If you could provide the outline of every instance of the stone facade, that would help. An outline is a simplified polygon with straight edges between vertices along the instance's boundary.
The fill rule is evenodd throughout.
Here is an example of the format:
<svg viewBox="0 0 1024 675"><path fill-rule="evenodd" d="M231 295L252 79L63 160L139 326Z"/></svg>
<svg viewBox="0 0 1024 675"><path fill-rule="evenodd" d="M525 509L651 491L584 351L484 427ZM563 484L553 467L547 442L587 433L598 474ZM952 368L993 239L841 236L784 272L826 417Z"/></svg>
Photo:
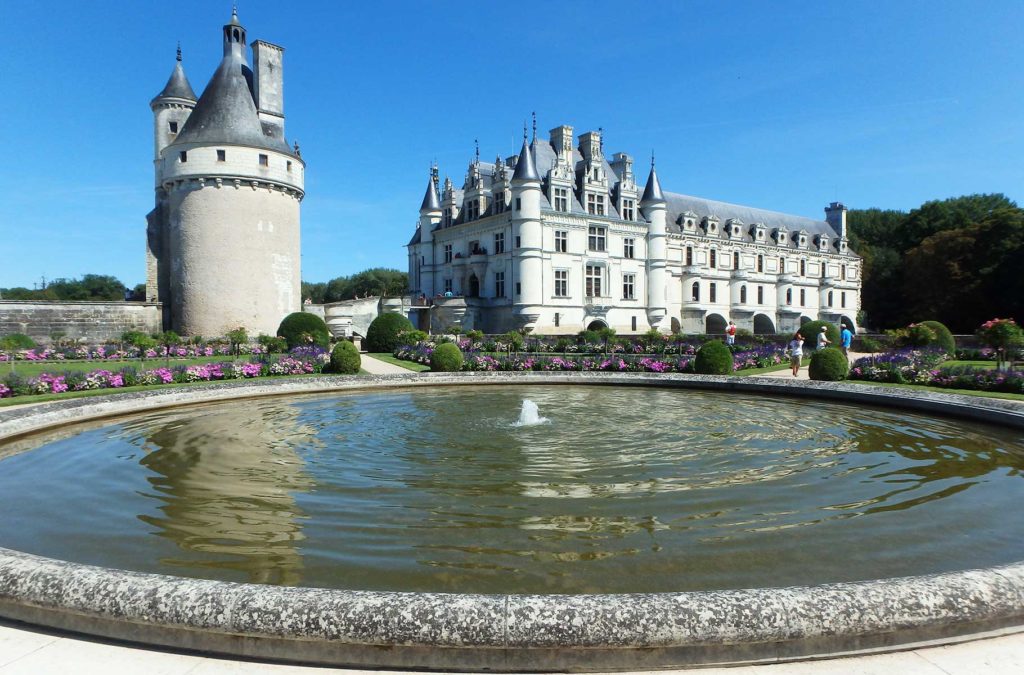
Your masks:
<svg viewBox="0 0 1024 675"><path fill-rule="evenodd" d="M845 206L835 202L826 207L824 221L662 191L653 164L643 190L636 182L631 155L619 153L606 160L600 131L584 133L574 144L572 126L553 128L549 142L524 140L520 155L483 163L478 155L470 164L461 190L446 178L442 188L434 169L422 204L416 233L408 244L410 288L415 295L462 297L447 313L462 327L498 333L523 327L543 334L572 334L584 329L610 327L623 334L639 334L652 328L662 332L723 333L728 321L758 334L791 333L807 320L822 319L855 327L860 301L861 259L847 247Z"/></svg>
<svg viewBox="0 0 1024 675"><path fill-rule="evenodd" d="M0 334L24 333L40 344L51 343L51 335L57 332L63 333L66 338L80 340L87 343L100 343L118 338L124 331L134 330L149 334L161 331L162 317L161 305L157 303L109 302L55 302L9 301L0 301Z"/></svg>
<svg viewBox="0 0 1024 675"><path fill-rule="evenodd" d="M179 60L165 88L153 101L156 205L147 218L147 298L164 304L163 326L184 335L218 336L242 326L251 334L275 334L281 319L300 308L300 203L304 195L304 165L297 147L289 147L284 136L283 87L283 48L259 40L252 44L254 69L250 69L245 55L246 33L234 14L223 30L224 59L197 101Z"/></svg>

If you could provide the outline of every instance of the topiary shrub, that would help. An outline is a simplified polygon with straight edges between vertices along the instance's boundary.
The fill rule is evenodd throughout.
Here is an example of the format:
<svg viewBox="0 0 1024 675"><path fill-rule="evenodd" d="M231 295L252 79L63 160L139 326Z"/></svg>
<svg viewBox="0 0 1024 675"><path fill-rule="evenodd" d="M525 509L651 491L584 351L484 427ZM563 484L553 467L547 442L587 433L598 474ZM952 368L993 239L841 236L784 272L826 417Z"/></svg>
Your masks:
<svg viewBox="0 0 1024 675"><path fill-rule="evenodd" d="M720 340L712 340L703 344L697 352L694 362L694 372L698 374L706 374L723 375L732 373L734 367L732 353L726 345Z"/></svg>
<svg viewBox="0 0 1024 675"><path fill-rule="evenodd" d="M358 373L361 367L361 357L358 350L352 342L343 340L336 344L331 353L330 362L330 372L342 374L354 374Z"/></svg>
<svg viewBox="0 0 1024 675"><path fill-rule="evenodd" d="M838 346L840 338L839 329L833 324L826 321L817 320L808 322L802 325L799 330L805 341L805 349L815 349L817 338L822 326L826 326L826 336L830 343Z"/></svg>
<svg viewBox="0 0 1024 675"><path fill-rule="evenodd" d="M836 347L827 347L812 353L809 368L809 376L811 380L830 381L846 380L849 370L849 366L846 356Z"/></svg>
<svg viewBox="0 0 1024 675"><path fill-rule="evenodd" d="M940 349L950 355L955 354L956 346L955 340L952 333L945 325L937 321L930 320L920 322L920 324L929 328L935 334L935 338L928 346Z"/></svg>
<svg viewBox="0 0 1024 675"><path fill-rule="evenodd" d="M286 341L289 349L299 346L307 346L311 344L315 344L325 348L329 346L330 334L326 324L318 315L307 312L294 312L283 319L277 331L278 335Z"/></svg>
<svg viewBox="0 0 1024 675"><path fill-rule="evenodd" d="M435 372L456 372L460 371L463 363L463 355L458 346L452 343L444 343L438 345L431 354L430 361L431 370Z"/></svg>
<svg viewBox="0 0 1024 675"><path fill-rule="evenodd" d="M512 352L521 352L524 347L525 341L522 335L515 331L509 331L501 336L500 340L506 344Z"/></svg>
<svg viewBox="0 0 1024 675"><path fill-rule="evenodd" d="M387 313L379 316L371 323L367 331L366 340L366 348L367 352L392 353L400 344L399 335L404 332L412 331L414 328L411 322L403 315L394 313Z"/></svg>
<svg viewBox="0 0 1024 675"><path fill-rule="evenodd" d="M12 333L2 337L3 348L11 351L23 349L31 349L37 346L35 341L27 335L20 333Z"/></svg>

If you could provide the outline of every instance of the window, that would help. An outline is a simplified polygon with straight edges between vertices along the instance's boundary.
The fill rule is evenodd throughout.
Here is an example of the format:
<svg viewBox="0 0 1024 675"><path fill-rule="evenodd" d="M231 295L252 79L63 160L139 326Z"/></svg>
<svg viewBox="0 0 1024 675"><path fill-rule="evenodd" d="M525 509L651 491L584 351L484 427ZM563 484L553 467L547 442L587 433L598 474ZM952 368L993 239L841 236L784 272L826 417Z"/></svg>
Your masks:
<svg viewBox="0 0 1024 675"><path fill-rule="evenodd" d="M289 172L291 172L292 168L292 161L288 160L287 162L286 160L286 170Z"/></svg>
<svg viewBox="0 0 1024 675"><path fill-rule="evenodd" d="M756 268L758 273L763 273L764 269L764 256L759 254L757 257Z"/></svg>
<svg viewBox="0 0 1024 675"><path fill-rule="evenodd" d="M801 277L806 276L806 260L800 260L799 273Z"/></svg>
<svg viewBox="0 0 1024 675"><path fill-rule="evenodd" d="M847 276L847 269L846 265L842 265L841 268L841 278L846 280Z"/></svg>
<svg viewBox="0 0 1024 675"><path fill-rule="evenodd" d="M587 197L587 208L589 214L598 215L605 215L605 199L604 195L588 194Z"/></svg>
<svg viewBox="0 0 1024 675"><path fill-rule="evenodd" d="M554 325L555 327L559 327L560 323L560 313L556 312L555 314L554 312Z"/></svg>
<svg viewBox="0 0 1024 675"><path fill-rule="evenodd" d="M635 299L635 274L630 273L628 274L623 274L623 299L627 300L631 300Z"/></svg>
<svg viewBox="0 0 1024 675"><path fill-rule="evenodd" d="M693 265L693 250L692 246L687 246L685 250L685 265L689 266Z"/></svg>
<svg viewBox="0 0 1024 675"><path fill-rule="evenodd" d="M631 317L631 330L636 333L637 327L637 318L635 315Z"/></svg>
<svg viewBox="0 0 1024 675"><path fill-rule="evenodd" d="M588 231L588 249L594 251L606 251L606 228L590 225Z"/></svg>
<svg viewBox="0 0 1024 675"><path fill-rule="evenodd" d="M635 221L635 202L631 199L622 199L622 216L624 220L631 221Z"/></svg>
<svg viewBox="0 0 1024 675"><path fill-rule="evenodd" d="M505 204L506 196L503 190L496 193L495 197L494 206L494 213L503 213L506 209L506 202Z"/></svg>
<svg viewBox="0 0 1024 675"><path fill-rule="evenodd" d="M827 295L827 303L829 307L833 307L833 291L830 290Z"/></svg>
<svg viewBox="0 0 1024 675"><path fill-rule="evenodd" d="M515 240L515 248L517 248L517 249L521 247L521 237L516 235Z"/></svg>
<svg viewBox="0 0 1024 675"><path fill-rule="evenodd" d="M567 252L567 247L568 231L555 231L554 238L555 236L555 252L563 253Z"/></svg>
<svg viewBox="0 0 1024 675"><path fill-rule="evenodd" d="M780 257L779 260L779 273L781 274L785 274L786 272L786 262L784 257Z"/></svg>
<svg viewBox="0 0 1024 675"><path fill-rule="evenodd" d="M521 294L521 282L516 282L516 291L515 291L517 296Z"/></svg>
<svg viewBox="0 0 1024 675"><path fill-rule="evenodd" d="M495 298L505 298L505 272L495 272Z"/></svg>
<svg viewBox="0 0 1024 675"><path fill-rule="evenodd" d="M265 167L269 167L269 160L268 155L264 154L259 154L259 165Z"/></svg>
<svg viewBox="0 0 1024 675"><path fill-rule="evenodd" d="M563 270L554 270L554 280L555 278L554 293L555 297L568 297L568 279L569 271L563 269Z"/></svg>
<svg viewBox="0 0 1024 675"><path fill-rule="evenodd" d="M187 158L187 152L185 151L180 151L179 154L179 162L181 163L185 163L188 161Z"/></svg>
<svg viewBox="0 0 1024 675"><path fill-rule="evenodd" d="M691 297L693 302L699 302L700 298L700 287L699 282L694 281L692 285L691 292Z"/></svg>
<svg viewBox="0 0 1024 675"><path fill-rule="evenodd" d="M740 267L740 256L739 252L733 252L733 269L738 270Z"/></svg>
<svg viewBox="0 0 1024 675"><path fill-rule="evenodd" d="M568 188L560 188L556 187L554 190L554 210L562 212L568 212L569 208L568 201Z"/></svg>
<svg viewBox="0 0 1024 675"><path fill-rule="evenodd" d="M717 292L716 283L713 282L709 284L709 302L715 303L717 299Z"/></svg>
<svg viewBox="0 0 1024 675"><path fill-rule="evenodd" d="M801 289L800 292L800 306L805 306L806 302L805 291L805 289Z"/></svg>
<svg viewBox="0 0 1024 675"><path fill-rule="evenodd" d="M745 285L740 287L740 295L739 300L740 304L746 304L747 300L747 290Z"/></svg>
<svg viewBox="0 0 1024 675"><path fill-rule="evenodd" d="M442 227L445 228L450 227L452 223L452 208L446 208L443 210L442 223Z"/></svg>
<svg viewBox="0 0 1024 675"><path fill-rule="evenodd" d="M792 289L787 289L786 294L786 304L788 305L792 305L793 299L792 293Z"/></svg>
<svg viewBox="0 0 1024 675"><path fill-rule="evenodd" d="M484 252L481 248L478 240L469 241L468 248L470 255L482 254Z"/></svg>
<svg viewBox="0 0 1024 675"><path fill-rule="evenodd" d="M471 200L466 203L466 221L470 221L478 219L480 215L480 204L481 200Z"/></svg>
<svg viewBox="0 0 1024 675"><path fill-rule="evenodd" d="M169 132L172 134L178 134L178 121L168 121Z"/></svg>
<svg viewBox="0 0 1024 675"><path fill-rule="evenodd" d="M494 253L496 254L503 253L505 249L505 232L494 233Z"/></svg>
<svg viewBox="0 0 1024 675"><path fill-rule="evenodd" d="M586 265L586 297L600 297L602 294L602 274L603 270L601 266L595 265Z"/></svg>
<svg viewBox="0 0 1024 675"><path fill-rule="evenodd" d="M218 149L216 152L217 156L217 160L218 162L222 162L226 161L226 151L222 149Z"/></svg>
<svg viewBox="0 0 1024 675"><path fill-rule="evenodd" d="M517 211L521 210L521 198L516 198L516 207L515 207Z"/></svg>
<svg viewBox="0 0 1024 675"><path fill-rule="evenodd" d="M760 285L757 288L757 304L762 305L764 304L764 287Z"/></svg>
<svg viewBox="0 0 1024 675"><path fill-rule="evenodd" d="M715 249L711 249L709 253L709 265L712 269L717 267L717 252Z"/></svg>
<svg viewBox="0 0 1024 675"><path fill-rule="evenodd" d="M452 262L453 255L452 248L452 244L444 244L444 262L448 263Z"/></svg>
<svg viewBox="0 0 1024 675"><path fill-rule="evenodd" d="M623 257L631 259L635 257L634 254L634 238L625 238L623 241Z"/></svg>
<svg viewBox="0 0 1024 675"><path fill-rule="evenodd" d="M453 290L453 286L452 279L444 279L444 290L446 293L454 291Z"/></svg>

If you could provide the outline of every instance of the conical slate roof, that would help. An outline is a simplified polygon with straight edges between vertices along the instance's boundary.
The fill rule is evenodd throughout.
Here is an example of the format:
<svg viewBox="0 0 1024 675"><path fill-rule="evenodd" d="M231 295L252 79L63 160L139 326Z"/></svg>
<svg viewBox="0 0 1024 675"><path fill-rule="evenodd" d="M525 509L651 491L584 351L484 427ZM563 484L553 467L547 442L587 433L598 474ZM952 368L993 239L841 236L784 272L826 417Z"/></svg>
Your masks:
<svg viewBox="0 0 1024 675"><path fill-rule="evenodd" d="M652 166L641 201L641 205L645 204L666 203L666 199L660 185L652 160Z"/></svg>
<svg viewBox="0 0 1024 675"><path fill-rule="evenodd" d="M221 143L260 147L292 154L292 150L284 140L265 134L254 102L249 83L253 75L243 56L235 52L228 52L207 86L176 140L174 145L190 143L213 144Z"/></svg>
<svg viewBox="0 0 1024 675"><path fill-rule="evenodd" d="M420 210L422 212L441 211L433 176L429 180L426 192L423 199Z"/></svg>
<svg viewBox="0 0 1024 675"><path fill-rule="evenodd" d="M197 98L184 72L181 61L180 56L165 87L154 99L171 98L185 99L195 102Z"/></svg>
<svg viewBox="0 0 1024 675"><path fill-rule="evenodd" d="M537 171L532 151L524 137L523 145L517 161L512 181L539 181L540 177Z"/></svg>

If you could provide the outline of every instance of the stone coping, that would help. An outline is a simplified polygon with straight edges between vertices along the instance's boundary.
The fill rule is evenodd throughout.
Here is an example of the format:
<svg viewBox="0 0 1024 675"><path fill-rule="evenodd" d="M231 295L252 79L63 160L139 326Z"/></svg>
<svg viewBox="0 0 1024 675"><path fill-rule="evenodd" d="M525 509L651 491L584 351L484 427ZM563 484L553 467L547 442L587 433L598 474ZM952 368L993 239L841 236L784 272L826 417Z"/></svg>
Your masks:
<svg viewBox="0 0 1024 675"><path fill-rule="evenodd" d="M267 586L182 578L102 568L0 549L0 616L103 637L252 658L376 668L563 671L632 670L693 665L761 663L918 647L1024 629L1024 562L987 569L816 586L647 594L593 595L492 595L380 592ZM0 441L74 422L242 397L417 386L497 384L579 384L675 387L768 393L908 408L1024 429L1024 403L845 383L791 382L767 378L593 373L461 373L357 377L328 376L276 381L239 381L71 400L0 411Z"/></svg>

